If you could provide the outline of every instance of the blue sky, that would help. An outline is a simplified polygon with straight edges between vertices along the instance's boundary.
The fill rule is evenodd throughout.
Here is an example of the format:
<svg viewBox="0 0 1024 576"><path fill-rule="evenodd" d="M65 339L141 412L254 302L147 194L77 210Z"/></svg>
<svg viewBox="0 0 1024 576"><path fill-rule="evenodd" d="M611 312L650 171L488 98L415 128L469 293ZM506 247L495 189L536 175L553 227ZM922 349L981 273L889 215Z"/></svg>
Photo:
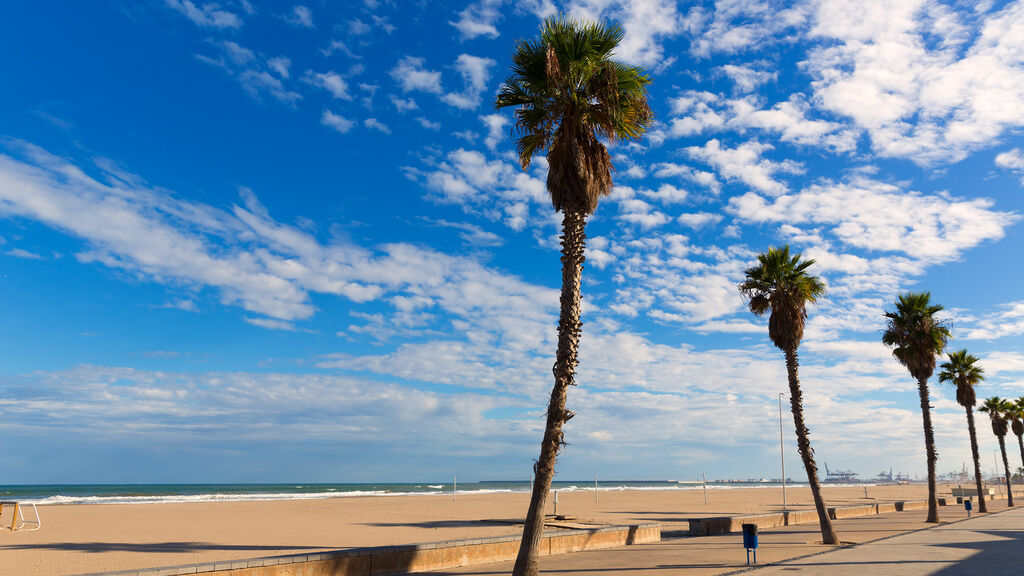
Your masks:
<svg viewBox="0 0 1024 576"><path fill-rule="evenodd" d="M544 187L545 161L524 172L516 165L509 113L492 108L516 39L535 35L540 18L555 12L619 21L627 32L617 57L649 70L656 123L643 141L613 146L616 188L590 221L581 364L560 478L668 478L777 476L777 393L786 389L782 355L768 342L766 323L747 312L735 287L759 250L787 242L816 261L830 294L811 314L801 355L807 417L819 460L869 476L881 469L924 473L923 445L915 383L879 342L884 312L899 290L928 290L948 308L954 343L979 355L990 377L978 395L1024 395L1024 313L1019 266L1024 158L1024 2L726 1L617 0L408 2L110 1L5 3L0 17L0 291L0 426L6 439L0 460L5 482L378 481L527 478L538 447L554 349L559 274L558 222ZM964 417L950 390L932 383L940 471L958 470L970 457ZM786 417L790 476L800 470ZM996 442L981 421L983 463Z"/></svg>

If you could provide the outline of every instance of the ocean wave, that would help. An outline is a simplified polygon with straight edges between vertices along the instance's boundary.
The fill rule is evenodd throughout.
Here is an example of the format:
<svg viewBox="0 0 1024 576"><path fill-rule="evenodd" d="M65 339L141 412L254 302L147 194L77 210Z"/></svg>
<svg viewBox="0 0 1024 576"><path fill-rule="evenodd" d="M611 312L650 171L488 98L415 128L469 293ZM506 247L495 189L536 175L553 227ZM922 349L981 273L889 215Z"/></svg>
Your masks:
<svg viewBox="0 0 1024 576"><path fill-rule="evenodd" d="M150 494L72 495L58 494L40 498L20 500L24 502L40 505L119 504L197 503L206 502L261 501L286 500L305 500L360 497L449 495L451 490L445 491L445 484L426 485L427 490L363 490L341 491L337 488L325 488L322 492L214 492L194 494ZM703 490L703 484L680 484L670 483L644 486L609 482L598 486L598 492L642 491L646 492ZM471 484L466 489L458 488L457 495L525 493L531 492L529 486L502 488L470 488ZM732 483L726 484L708 483L707 490L768 489L780 489L782 484ZM571 492L587 492L595 490L594 486L578 485L552 487L552 491ZM870 487L878 484L859 483L855 484L826 484L831 487ZM791 488L803 488L809 486L805 483L792 482L786 485ZM418 488L425 485L410 485Z"/></svg>
<svg viewBox="0 0 1024 576"><path fill-rule="evenodd" d="M180 495L100 496L76 496L56 495L38 499L26 499L21 502L42 505L118 504L146 504L257 501L290 500L304 500L338 498L391 496L423 496L447 494L438 490L415 492L395 492L383 490L368 491L289 493L219 493ZM520 492L516 490L504 489L459 490L458 494L490 494Z"/></svg>

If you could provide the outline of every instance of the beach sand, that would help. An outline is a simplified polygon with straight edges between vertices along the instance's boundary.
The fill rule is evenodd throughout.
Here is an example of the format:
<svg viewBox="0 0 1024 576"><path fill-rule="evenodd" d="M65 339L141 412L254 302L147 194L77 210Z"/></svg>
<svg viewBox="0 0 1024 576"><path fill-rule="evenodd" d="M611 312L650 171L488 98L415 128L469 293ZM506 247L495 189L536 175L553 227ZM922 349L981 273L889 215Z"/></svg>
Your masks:
<svg viewBox="0 0 1024 576"><path fill-rule="evenodd" d="M521 526L502 522L524 517L530 494L460 494L454 502L451 495L348 497L312 500L94 505L52 505L39 507L44 527L36 532L0 532L0 573L24 576L58 576L302 553L329 549L402 544L520 534ZM665 531L686 530L686 518L781 511L782 497L780 488L713 489L708 490L709 503L705 506L703 490L641 491L600 491L596 502L594 491L559 492L558 512L585 521L607 524L662 523ZM824 487L824 494L829 507L926 498L927 486L915 484L895 486L869 486L866 500L863 487ZM787 489L789 508L814 508L808 488ZM950 485L940 487L939 496L950 496ZM553 508L549 497L548 512Z"/></svg>

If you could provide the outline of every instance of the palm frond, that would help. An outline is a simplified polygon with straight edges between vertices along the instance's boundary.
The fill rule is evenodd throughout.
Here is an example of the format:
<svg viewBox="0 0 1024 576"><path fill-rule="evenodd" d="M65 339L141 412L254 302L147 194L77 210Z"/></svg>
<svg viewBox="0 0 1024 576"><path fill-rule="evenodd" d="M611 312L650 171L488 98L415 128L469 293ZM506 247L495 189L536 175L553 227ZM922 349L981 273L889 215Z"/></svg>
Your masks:
<svg viewBox="0 0 1024 576"><path fill-rule="evenodd" d="M510 75L501 86L495 101L496 108L517 107L514 127L521 166L526 170L536 154L547 154L549 163L548 187L555 209L580 209L592 213L601 197L611 192L611 160L602 141L638 140L653 120L647 101L647 86L651 81L643 70L616 62L610 57L625 35L620 25L604 22L582 22L561 14L543 20L538 38L518 41L515 46Z"/></svg>
<svg viewBox="0 0 1024 576"><path fill-rule="evenodd" d="M963 350L947 353L948 361L940 365L939 382L951 384L955 387L957 400L960 405L966 407L975 405L976 399L974 388L977 384L985 379L983 367L978 366L979 358Z"/></svg>
<svg viewBox="0 0 1024 576"><path fill-rule="evenodd" d="M882 336L882 342L893 349L893 355L899 362L907 367L913 377L919 380L929 378L933 373L936 363L936 356L942 353L951 336L947 324L934 316L945 308L930 301L930 292L908 292L898 295L895 304L896 310L885 312L887 324Z"/></svg>
<svg viewBox="0 0 1024 576"><path fill-rule="evenodd" d="M807 303L814 303L826 293L826 287L822 279L808 273L809 267L814 264L814 260L802 260L799 253L790 254L790 249L787 245L780 248L772 248L758 255L758 265L745 269L745 280L738 285L740 291L747 301L750 311L759 316L770 312L769 325L769 337L778 347L784 350L797 347L802 339Z"/></svg>

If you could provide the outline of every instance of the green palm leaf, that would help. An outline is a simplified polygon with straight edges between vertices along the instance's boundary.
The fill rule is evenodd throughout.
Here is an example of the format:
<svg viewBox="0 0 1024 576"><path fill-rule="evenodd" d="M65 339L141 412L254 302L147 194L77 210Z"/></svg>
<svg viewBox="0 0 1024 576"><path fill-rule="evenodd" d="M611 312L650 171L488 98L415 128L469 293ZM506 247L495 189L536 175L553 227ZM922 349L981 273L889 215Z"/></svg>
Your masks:
<svg viewBox="0 0 1024 576"><path fill-rule="evenodd" d="M547 154L549 166L547 185L555 210L571 209L591 213L596 209L599 199L611 192L611 159L602 141L635 140L642 136L653 119L647 100L646 86L651 81L642 69L625 65L611 59L612 53L623 37L623 30L617 24L580 22L562 15L549 18L542 23L540 39L518 41L513 52L511 74L501 86L495 102L497 108L514 107L517 150L521 166L526 171L537 154Z"/></svg>
<svg viewBox="0 0 1024 576"><path fill-rule="evenodd" d="M815 302L826 293L826 289L823 280L806 272L815 261L811 259L802 260L799 253L791 254L787 245L780 248L772 248L758 256L758 264L745 270L746 279L739 285L740 292L747 298L749 309L755 314L760 316L770 312L769 325L769 335L774 344L782 350L795 349L802 339L806 317L806 304Z"/></svg>

